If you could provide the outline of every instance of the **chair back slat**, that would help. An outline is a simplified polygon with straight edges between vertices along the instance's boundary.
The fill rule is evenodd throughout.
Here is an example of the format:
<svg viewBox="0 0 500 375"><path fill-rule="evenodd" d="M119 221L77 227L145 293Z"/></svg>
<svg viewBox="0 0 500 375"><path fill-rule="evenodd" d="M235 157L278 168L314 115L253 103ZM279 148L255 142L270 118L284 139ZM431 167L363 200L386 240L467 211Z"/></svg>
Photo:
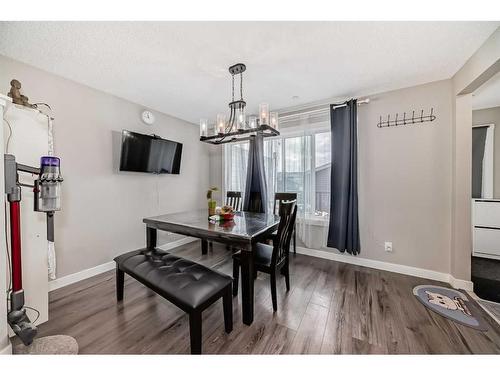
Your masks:
<svg viewBox="0 0 500 375"><path fill-rule="evenodd" d="M282 202L284 201L288 201L297 200L297 193L280 192L276 192L275 195L274 203L273 208L273 212L276 216L277 215Z"/></svg>
<svg viewBox="0 0 500 375"><path fill-rule="evenodd" d="M232 207L235 211L239 211L240 210L241 196L241 192L235 191L228 191L226 195L226 205L228 205Z"/></svg>
<svg viewBox="0 0 500 375"><path fill-rule="evenodd" d="M290 244L295 224L297 209L296 199L291 201L282 201L280 204L279 211L280 221L275 241L273 241L273 251L271 263L273 267L284 261L288 258Z"/></svg>

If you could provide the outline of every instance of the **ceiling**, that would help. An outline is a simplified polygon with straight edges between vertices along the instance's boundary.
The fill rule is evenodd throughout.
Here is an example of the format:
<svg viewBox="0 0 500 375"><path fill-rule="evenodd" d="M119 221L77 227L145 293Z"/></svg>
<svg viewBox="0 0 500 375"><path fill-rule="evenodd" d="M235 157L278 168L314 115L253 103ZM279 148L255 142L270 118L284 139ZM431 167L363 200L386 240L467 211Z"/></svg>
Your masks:
<svg viewBox="0 0 500 375"><path fill-rule="evenodd" d="M332 98L341 98L362 93L373 93L450 78L495 30L500 22L0 22L0 54L7 56L153 109L196 123L201 116L214 120L218 112L228 112L227 104L230 100L230 76L226 68L240 61L248 66L244 75L244 94L250 112L255 112L260 101L268 102L272 109L280 109Z"/></svg>
<svg viewBox="0 0 500 375"><path fill-rule="evenodd" d="M473 93L472 102L472 106L474 110L496 107L500 106L500 73L498 73L491 78L481 86Z"/></svg>

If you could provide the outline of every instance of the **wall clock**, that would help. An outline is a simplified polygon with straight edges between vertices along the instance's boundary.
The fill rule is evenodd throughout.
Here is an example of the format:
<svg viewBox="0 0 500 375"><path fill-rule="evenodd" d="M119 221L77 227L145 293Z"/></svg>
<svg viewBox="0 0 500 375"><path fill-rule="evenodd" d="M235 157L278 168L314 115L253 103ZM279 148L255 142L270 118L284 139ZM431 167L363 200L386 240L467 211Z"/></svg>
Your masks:
<svg viewBox="0 0 500 375"><path fill-rule="evenodd" d="M154 123L155 119L155 118L152 112L147 110L144 110L141 115L142 119L143 122L148 125L152 125Z"/></svg>

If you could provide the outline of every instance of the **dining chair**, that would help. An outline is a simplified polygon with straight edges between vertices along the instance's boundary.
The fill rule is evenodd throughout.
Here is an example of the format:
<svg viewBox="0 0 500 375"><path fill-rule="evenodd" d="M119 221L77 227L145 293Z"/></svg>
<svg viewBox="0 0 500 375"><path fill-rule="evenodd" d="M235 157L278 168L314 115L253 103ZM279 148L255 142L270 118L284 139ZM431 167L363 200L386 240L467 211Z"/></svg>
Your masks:
<svg viewBox="0 0 500 375"><path fill-rule="evenodd" d="M289 258L289 247L295 222L297 209L296 201L288 201L281 204L279 209L280 221L276 238L272 246L261 243L257 243L254 249L254 264L255 270L266 273L270 275L271 290L273 310L277 312L277 302L276 277L281 271L285 277L286 291L290 291ZM233 255L233 294L235 297L238 293L238 283L241 259L241 250Z"/></svg>
<svg viewBox="0 0 500 375"><path fill-rule="evenodd" d="M226 196L226 202L225 204L230 206L234 209L232 210L238 211L240 210L241 196L242 196L241 192L237 191L227 191Z"/></svg>
<svg viewBox="0 0 500 375"><path fill-rule="evenodd" d="M273 212L276 216L278 213L279 208L283 202L288 201L297 200L297 193L283 192L278 192L274 194L276 195L275 196L273 208ZM292 239L293 237L293 249L295 255L296 253L296 228L294 224ZM277 233L278 232L274 232L271 236L270 240L273 240Z"/></svg>
<svg viewBox="0 0 500 375"><path fill-rule="evenodd" d="M235 212L240 210L241 199L242 195L241 192L237 191L227 191L226 196L226 203L224 204L231 206ZM231 250L233 248L228 244L227 243L226 248L227 250ZM212 243L209 244L212 246Z"/></svg>

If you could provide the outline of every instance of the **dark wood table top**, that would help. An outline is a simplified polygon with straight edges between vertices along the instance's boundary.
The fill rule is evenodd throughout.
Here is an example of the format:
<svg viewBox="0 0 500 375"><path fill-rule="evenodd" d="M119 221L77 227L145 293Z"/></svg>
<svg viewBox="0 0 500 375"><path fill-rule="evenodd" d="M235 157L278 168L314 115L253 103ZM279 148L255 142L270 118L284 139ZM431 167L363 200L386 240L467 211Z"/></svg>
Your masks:
<svg viewBox="0 0 500 375"><path fill-rule="evenodd" d="M220 242L250 244L258 241L264 236L277 229L279 222L279 216L272 214L255 213L242 211L235 214L234 220L215 223L209 222L207 208L198 210L162 215L154 217L144 218L143 221L148 227L157 229Z"/></svg>

